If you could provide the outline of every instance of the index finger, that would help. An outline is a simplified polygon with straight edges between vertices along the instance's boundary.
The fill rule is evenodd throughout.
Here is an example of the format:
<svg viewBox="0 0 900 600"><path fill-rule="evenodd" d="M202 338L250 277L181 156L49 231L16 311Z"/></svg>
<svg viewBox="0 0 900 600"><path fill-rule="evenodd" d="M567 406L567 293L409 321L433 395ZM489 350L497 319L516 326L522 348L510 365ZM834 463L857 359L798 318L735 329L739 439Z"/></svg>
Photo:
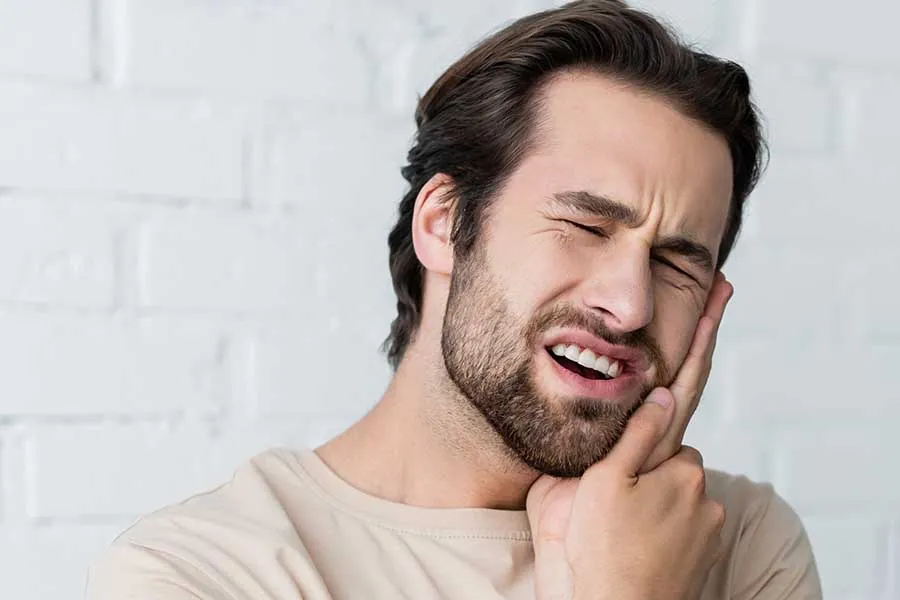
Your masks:
<svg viewBox="0 0 900 600"><path fill-rule="evenodd" d="M677 375L670 388L676 399L676 420L680 417L685 417L684 413L698 396L704 385L709 372L719 326L723 317L725 308L733 292L733 287L719 271L706 303L703 314L699 320L687 354ZM691 414L686 414L688 420Z"/></svg>
<svg viewBox="0 0 900 600"><path fill-rule="evenodd" d="M706 303L703 316L699 320L689 349L675 380L669 388L675 400L673 422L665 435L643 466L642 472L650 471L675 454L681 446L682 440L688 424L699 402L699 398L708 378L719 325L726 305L733 292L733 287L719 272Z"/></svg>

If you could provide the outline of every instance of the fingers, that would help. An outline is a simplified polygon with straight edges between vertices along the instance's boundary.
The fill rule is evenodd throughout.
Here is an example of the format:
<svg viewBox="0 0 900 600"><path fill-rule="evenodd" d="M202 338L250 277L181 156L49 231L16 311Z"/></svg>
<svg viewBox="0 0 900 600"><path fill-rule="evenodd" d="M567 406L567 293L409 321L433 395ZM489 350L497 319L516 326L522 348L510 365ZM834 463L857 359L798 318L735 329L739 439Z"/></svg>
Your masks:
<svg viewBox="0 0 900 600"><path fill-rule="evenodd" d="M683 460L702 468L704 463L702 455L696 448L689 446L682 446L678 454Z"/></svg>
<svg viewBox="0 0 900 600"><path fill-rule="evenodd" d="M664 436L671 423L674 410L674 398L667 388L656 388L647 397L642 405L630 419L622 436L604 461L596 464L613 465L629 476L635 476L647 460L653 450Z"/></svg>
<svg viewBox="0 0 900 600"><path fill-rule="evenodd" d="M535 555L534 576L537 598L571 598L571 581L565 544L569 521L571 516L571 502L578 480L566 480L544 475L537 479L530 489L526 501L526 509L532 534Z"/></svg>
<svg viewBox="0 0 900 600"><path fill-rule="evenodd" d="M536 529L538 519L540 515L540 510L550 490L559 483L560 479L547 475L542 475L533 483L528 492L526 500L526 510L533 529Z"/></svg>
<svg viewBox="0 0 900 600"><path fill-rule="evenodd" d="M699 320L687 355L673 383L670 388L678 401L687 400L698 397L711 367L711 359L715 346L716 336L727 304L733 293L733 287L720 273L716 279L707 301L704 313Z"/></svg>
<svg viewBox="0 0 900 600"><path fill-rule="evenodd" d="M641 467L641 472L648 472L675 454L681 445L682 439L688 424L698 405L701 393L707 381L711 368L717 333L727 304L733 293L733 288L721 273L718 273L707 301L704 312L697 324L690 347L675 380L669 388L675 399L675 412L672 423L665 437L652 452L645 464Z"/></svg>
<svg viewBox="0 0 900 600"><path fill-rule="evenodd" d="M704 314L708 315L718 322L722 320L725 308L734 291L733 286L720 271L717 273L704 310Z"/></svg>

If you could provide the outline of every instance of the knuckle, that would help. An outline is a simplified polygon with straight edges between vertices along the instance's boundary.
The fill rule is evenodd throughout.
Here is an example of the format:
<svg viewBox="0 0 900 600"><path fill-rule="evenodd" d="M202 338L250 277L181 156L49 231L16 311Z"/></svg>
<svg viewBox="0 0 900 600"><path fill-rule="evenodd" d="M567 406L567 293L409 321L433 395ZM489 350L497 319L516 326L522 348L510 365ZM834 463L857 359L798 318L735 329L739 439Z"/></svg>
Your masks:
<svg viewBox="0 0 900 600"><path fill-rule="evenodd" d="M685 459L693 463L702 467L703 465L703 457L699 450L691 446L684 445L681 449L681 453L682 453Z"/></svg>
<svg viewBox="0 0 900 600"><path fill-rule="evenodd" d="M685 485L695 494L699 496L700 495L705 494L706 486L706 473L702 466L692 463L685 467L684 478Z"/></svg>
<svg viewBox="0 0 900 600"><path fill-rule="evenodd" d="M697 451L691 448L683 448L678 456L677 465L677 474L678 480L682 487L687 491L695 498L703 496L706 490L706 473L702 463L702 459Z"/></svg>
<svg viewBox="0 0 900 600"><path fill-rule="evenodd" d="M710 500L708 504L708 512L710 521L716 531L720 531L725 523L727 513L724 504L716 501Z"/></svg>

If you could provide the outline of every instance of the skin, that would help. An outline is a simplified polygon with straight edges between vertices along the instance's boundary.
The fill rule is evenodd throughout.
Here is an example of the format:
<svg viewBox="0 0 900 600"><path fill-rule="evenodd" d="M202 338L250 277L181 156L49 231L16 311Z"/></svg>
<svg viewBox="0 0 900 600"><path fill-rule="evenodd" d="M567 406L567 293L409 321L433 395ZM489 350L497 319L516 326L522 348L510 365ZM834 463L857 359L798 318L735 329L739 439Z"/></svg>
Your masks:
<svg viewBox="0 0 900 600"><path fill-rule="evenodd" d="M512 509L528 508L536 541L538 597L570 597L574 588L598 598L590 570L578 567L579 556L610 556L608 578L623 575L614 557L617 539L631 539L645 549L666 547L645 527L648 513L673 524L667 542L694 543L699 556L709 556L720 516L696 486L703 468L698 452L681 447L681 439L708 377L716 331L732 288L720 273L671 248L670 240L684 237L716 258L726 222L732 184L730 155L724 139L656 97L591 73L556 76L545 88L541 128L534 149L511 176L483 224L478 252L458 257L450 238L453 213L452 180L439 173L422 188L416 203L412 231L415 250L426 271L421 324L385 395L367 416L316 451L331 468L355 487L381 498L419 506ZM544 327L574 326L639 351L647 360L630 389L609 397L584 398L554 374L542 343L551 331ZM588 519L606 489L639 489L641 494L606 494L606 510L621 517L622 530L608 530L611 549L572 536L572 522ZM628 222L572 209L551 198L575 190L611 199L630 210ZM514 442L515 430L537 414L551 415L537 422L545 434ZM703 571L704 560L685 554L683 573ZM634 597L642 597L641 576L629 575ZM652 389L652 399L669 398L669 403L643 402ZM697 577L685 575L687 583L674 582L687 590ZM689 500L658 504L670 496ZM509 380L518 376L519 387L508 388ZM576 476L560 479L544 474L554 473Z"/></svg>

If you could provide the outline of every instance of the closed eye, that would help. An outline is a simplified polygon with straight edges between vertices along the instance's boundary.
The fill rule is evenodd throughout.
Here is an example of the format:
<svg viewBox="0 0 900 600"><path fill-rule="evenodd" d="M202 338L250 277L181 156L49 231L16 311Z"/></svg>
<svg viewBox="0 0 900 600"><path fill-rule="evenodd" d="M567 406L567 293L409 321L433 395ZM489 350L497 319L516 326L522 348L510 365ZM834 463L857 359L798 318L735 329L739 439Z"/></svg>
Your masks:
<svg viewBox="0 0 900 600"><path fill-rule="evenodd" d="M658 263L668 267L681 274L695 281L697 280L691 274L675 265L675 264L660 256L657 256L653 258Z"/></svg>
<svg viewBox="0 0 900 600"><path fill-rule="evenodd" d="M578 222L565 219L560 220L569 225L602 239L608 239L609 235L603 228L589 226ZM662 256L657 255L653 257L656 262L671 269L677 273L688 278L699 285L700 283L692 274L684 270Z"/></svg>
<svg viewBox="0 0 900 600"><path fill-rule="evenodd" d="M565 220L565 222L577 228L604 239L607 239L609 236L607 232L603 229L598 227L593 227L589 226L573 221Z"/></svg>

